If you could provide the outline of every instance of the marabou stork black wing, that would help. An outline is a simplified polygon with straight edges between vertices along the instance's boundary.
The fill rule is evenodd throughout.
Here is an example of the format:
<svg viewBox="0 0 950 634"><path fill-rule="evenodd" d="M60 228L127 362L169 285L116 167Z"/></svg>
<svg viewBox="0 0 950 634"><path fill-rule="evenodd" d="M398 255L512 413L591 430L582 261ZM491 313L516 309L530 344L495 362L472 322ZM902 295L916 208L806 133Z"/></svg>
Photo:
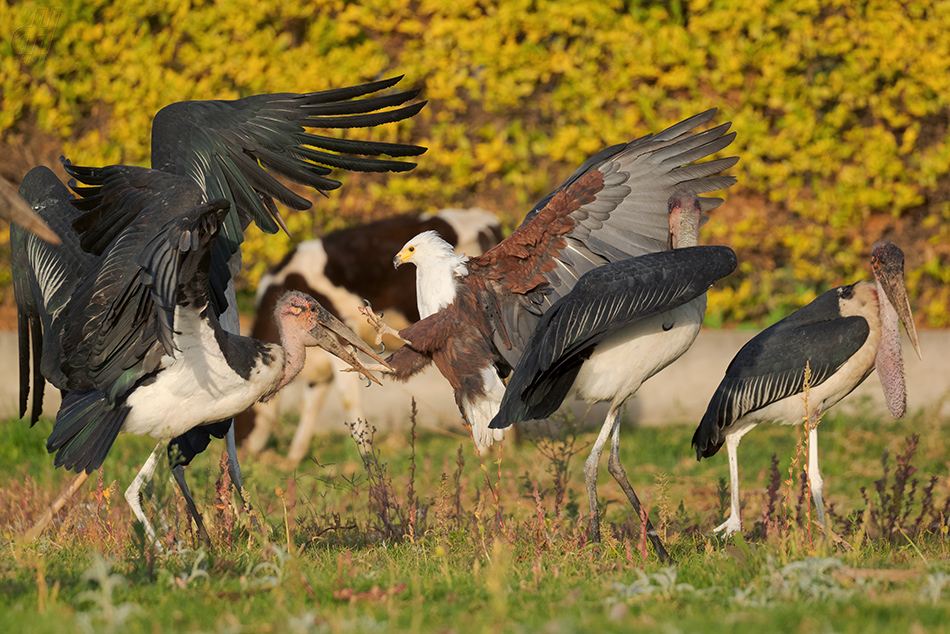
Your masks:
<svg viewBox="0 0 950 634"><path fill-rule="evenodd" d="M745 344L730 363L722 381L716 390L694 435L692 443L697 451L697 458L713 456L725 440L723 431L747 414L781 400L804 392L806 365L810 371L810 387L818 386L830 378L866 341L870 331L868 322L861 316L841 317L838 308L839 288L828 291L806 306L768 328Z"/></svg>
<svg viewBox="0 0 950 634"><path fill-rule="evenodd" d="M180 305L199 313L210 301L208 272L216 238L231 205L223 198L200 204L201 191L190 182L181 187L170 187L146 202L139 213L106 248L97 267L84 277L60 321L53 320L53 328L71 329L68 338L64 335L68 388L47 445L49 452L57 452L55 464L70 469L90 471L100 466L131 409L123 401L130 392L161 370L163 357L175 355L175 308ZM148 197L134 197L126 199L144 202Z"/></svg>
<svg viewBox="0 0 950 634"><path fill-rule="evenodd" d="M28 171L20 186L20 193L34 211L62 239L59 245L50 244L14 223L11 229L11 257L14 291L17 308L20 381L19 405L21 418L25 415L32 385L31 423L35 423L41 413L45 375L56 387L65 388L66 378L58 364L63 352L59 332L50 332L52 320L70 300L84 274L95 266L98 259L81 249L78 237L70 225L82 213L72 205L70 190L48 168L41 166Z"/></svg>
<svg viewBox="0 0 950 634"><path fill-rule="evenodd" d="M243 229L253 220L264 232L273 233L280 227L286 229L274 203L275 199L293 209L310 209L311 203L282 184L271 173L324 192L339 187L340 183L328 176L332 168L374 172L411 170L415 163L366 157L384 155L402 157L420 155L426 148L410 145L335 138L308 133L304 128L365 128L410 118L424 106L425 102L403 105L416 97L419 91L413 90L378 96L367 96L396 85L401 76L351 87L303 94L290 93L258 95L232 101L196 101L171 104L158 112L153 121L151 163L153 168L193 179L205 191L205 201L223 197L233 203L236 213L230 215L224 229L231 256L243 238Z"/></svg>
<svg viewBox="0 0 950 634"><path fill-rule="evenodd" d="M558 299L568 294L582 275L606 263L667 249L669 238L668 200L677 189L698 194L727 188L736 182L734 177L714 175L736 164L736 156L695 163L729 146L736 134L728 133L729 123L695 134L693 130L713 118L714 109L685 120L661 132L601 151L575 172L561 187L541 201L519 228L493 249L470 261L471 269L487 279L486 285L494 299L494 345L510 365L516 365L525 346L540 318ZM722 204L720 198L699 198L704 213Z"/></svg>
<svg viewBox="0 0 950 634"><path fill-rule="evenodd" d="M717 281L733 272L738 262L731 248L720 246L698 246L649 254L604 265L583 275L569 294L559 300L541 319L509 381L499 412L489 427L502 429L522 420L545 418L555 412L570 390L581 367L597 343L630 324L673 309L703 294Z"/></svg>
<svg viewBox="0 0 950 634"><path fill-rule="evenodd" d="M135 170L142 179L154 174L161 179L177 179L177 183L169 183L153 192L137 192L121 196L109 190L129 190L129 180L117 177L107 179L102 188L103 200L117 199L135 206L134 213L123 211L120 206L110 214L132 218L104 251L97 274L89 276L74 299L74 315L81 313L81 340L77 342L69 360L75 377L83 377L89 383L76 385L72 389L91 387L102 389L110 385L113 395L125 390L116 383L130 383L157 368L161 354L174 355L174 310L179 303L200 307L209 302L209 268L214 241L230 205L222 199L201 204L202 191L189 180L146 169L120 166L116 168L104 168L104 172ZM193 297L179 297L179 288Z"/></svg>

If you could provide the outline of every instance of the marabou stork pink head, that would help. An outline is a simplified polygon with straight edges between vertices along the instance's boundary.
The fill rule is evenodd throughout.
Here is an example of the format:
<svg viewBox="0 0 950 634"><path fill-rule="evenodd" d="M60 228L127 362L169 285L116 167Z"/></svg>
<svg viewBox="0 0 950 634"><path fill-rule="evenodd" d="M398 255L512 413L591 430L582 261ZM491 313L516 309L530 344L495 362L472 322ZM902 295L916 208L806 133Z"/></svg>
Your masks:
<svg viewBox="0 0 950 634"><path fill-rule="evenodd" d="M299 291L290 291L279 300L275 309L275 317L281 331L281 343L289 355L294 348L318 346L346 362L357 371L377 383L380 383L342 343L341 339L365 353L384 366L388 367L385 362L349 328L311 297ZM287 380L293 378L303 365L301 360L300 365Z"/></svg>

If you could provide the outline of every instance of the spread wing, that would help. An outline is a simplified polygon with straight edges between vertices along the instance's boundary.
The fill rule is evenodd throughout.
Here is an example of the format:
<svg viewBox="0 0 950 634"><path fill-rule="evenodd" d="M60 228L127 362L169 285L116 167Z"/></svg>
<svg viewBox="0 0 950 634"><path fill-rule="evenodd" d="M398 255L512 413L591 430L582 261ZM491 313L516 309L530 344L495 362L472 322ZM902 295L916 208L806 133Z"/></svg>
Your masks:
<svg viewBox="0 0 950 634"><path fill-rule="evenodd" d="M869 334L869 324L860 316L841 317L837 312L837 289L832 289L798 311L768 328L748 342L737 354L728 367L724 377L713 396L692 440L699 458L714 455L724 441L723 431L748 413L804 391L806 364L811 370L810 386L820 385L835 373L865 342Z"/></svg>
<svg viewBox="0 0 950 634"><path fill-rule="evenodd" d="M666 249L669 241L668 200L677 188L699 194L729 187L737 181L731 176L713 176L737 163L736 157L694 163L727 147L735 137L727 123L697 134L692 131L712 118L716 110L710 110L681 122L657 134L606 149L587 162L571 178L539 204L520 227L497 246L471 261L471 271L482 279L495 299L494 313L495 344L511 365L515 365L543 313L571 290L582 275L603 264ZM717 198L700 198L703 212L716 208L723 201Z"/></svg>
<svg viewBox="0 0 950 634"><path fill-rule="evenodd" d="M59 336L47 336L52 321L69 301L84 273L96 265L97 258L83 250L70 224L82 213L71 204L71 192L48 168L40 166L29 171L23 179L19 191L34 213L46 223L61 239L60 244L52 244L40 239L17 224L11 227L11 259L14 291L17 309L20 382L19 405L21 418L25 415L32 386L31 422L35 423L41 413L45 378L41 370L43 358L59 360L62 352ZM58 363L45 363L50 369L45 375L57 387L65 386L65 378Z"/></svg>
<svg viewBox="0 0 950 634"><path fill-rule="evenodd" d="M51 324L50 333L61 333L67 391L47 443L48 452L56 452L55 466L90 472L102 463L131 409L124 398L140 384L151 379L163 366L165 356L178 354L174 338L181 325L175 322L176 307L184 305L199 312L210 303L209 266L219 230L230 209L229 201L218 199L201 204L201 190L185 178L179 186L172 186L153 196L132 192L118 199L141 207L137 214L118 208L112 213L133 217L99 257L98 265L82 278L64 310ZM103 191L103 199L110 199L110 192ZM129 183L118 179L123 188Z"/></svg>
<svg viewBox="0 0 950 634"><path fill-rule="evenodd" d="M203 192L188 179L138 167L113 166L91 170L80 168L72 170L102 184L82 190L98 203L73 223L83 244L106 244L95 269L83 277L63 314L52 325L60 331L69 375L68 389L105 389L113 400L141 378L157 369L163 354L174 355L174 313L181 288L201 289L188 303L207 304L210 293L209 271L212 250L220 225L231 206L224 199L201 204Z"/></svg>
<svg viewBox="0 0 950 634"><path fill-rule="evenodd" d="M336 138L308 133L304 128L364 128L407 119L420 111L426 102L402 105L417 97L419 90L367 97L395 85L401 77L351 87L303 94L266 94L230 101L196 101L171 104L158 112L153 121L151 162L154 169L190 178L204 190L206 200L223 198L233 202L236 213L230 215L224 229L231 256L243 238L243 229L253 220L264 232L273 233L285 226L275 204L276 200L296 210L310 209L311 203L289 189L271 174L326 192L339 187L341 183L329 177L332 168L374 172L411 170L415 163L366 157L385 155L400 157L420 155L426 149L418 146Z"/></svg>
<svg viewBox="0 0 950 634"><path fill-rule="evenodd" d="M731 273L737 265L735 253L726 246L699 246L659 252L604 265L584 275L570 292L543 315L510 379L498 414L490 427L503 428L522 420L544 418L556 411L572 386L579 370L594 346L612 334L633 323L673 309L705 293L713 283Z"/></svg>

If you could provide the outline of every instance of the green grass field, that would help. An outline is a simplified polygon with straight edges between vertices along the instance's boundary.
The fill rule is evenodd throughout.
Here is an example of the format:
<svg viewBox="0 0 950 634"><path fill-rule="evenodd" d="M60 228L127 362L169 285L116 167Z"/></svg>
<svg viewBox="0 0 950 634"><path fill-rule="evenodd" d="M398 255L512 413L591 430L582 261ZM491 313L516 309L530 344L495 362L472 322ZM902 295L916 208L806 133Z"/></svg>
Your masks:
<svg viewBox="0 0 950 634"><path fill-rule="evenodd" d="M380 631L495 632L655 631L928 632L949 628L950 588L946 527L950 422L919 414L897 422L829 415L820 426L821 461L832 536L821 535L800 476L805 454L796 457L801 428L759 428L745 437L740 452L745 537L727 541L708 535L728 506L726 455L697 463L689 445L693 429L686 425L624 430L622 461L678 564L664 567L643 543L640 525L602 462L599 490L606 534L600 547L588 543L582 464L595 433L590 430L509 441L481 464L467 437L433 433L376 435L375 457L364 463L348 435L317 437L311 459L291 473L276 466L293 430L287 425L270 454L243 462L250 498L264 530L252 528L247 514L237 508L222 474L219 443L189 467L189 482L213 538L209 549L196 542L183 504L164 469L146 506L168 552L158 556L146 545L121 494L153 446L150 439L121 436L100 473L93 475L36 543L25 543L23 535L73 475L54 469L44 447L49 420L34 427L13 419L0 426L0 470L7 475L0 489L0 621L5 632L373 632Z"/></svg>

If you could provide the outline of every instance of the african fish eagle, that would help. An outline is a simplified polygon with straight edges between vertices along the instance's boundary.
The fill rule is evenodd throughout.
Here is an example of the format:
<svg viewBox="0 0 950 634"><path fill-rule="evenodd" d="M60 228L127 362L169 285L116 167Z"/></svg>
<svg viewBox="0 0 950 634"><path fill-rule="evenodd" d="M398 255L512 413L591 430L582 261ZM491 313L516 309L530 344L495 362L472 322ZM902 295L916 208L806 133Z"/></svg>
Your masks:
<svg viewBox="0 0 950 634"><path fill-rule="evenodd" d="M716 110L710 110L684 120L659 133L604 149L582 165L565 183L538 203L511 235L481 256L468 258L454 254L448 244L434 233L424 233L409 241L395 257L393 264L416 263L419 308L425 318L397 333L407 344L386 359L395 372L386 375L404 381L433 362L454 389L456 401L480 451L489 445L500 431L488 429L506 390L503 378L516 366L536 326L551 306L571 291L580 276L603 265L669 248L668 198L678 190L698 194L727 188L736 182L732 176L714 176L738 162L736 157L697 162L727 147L735 137L728 123L697 133L693 130L711 120ZM718 198L699 198L702 211L712 210L723 202ZM383 333L389 330L368 312L368 316Z"/></svg>

